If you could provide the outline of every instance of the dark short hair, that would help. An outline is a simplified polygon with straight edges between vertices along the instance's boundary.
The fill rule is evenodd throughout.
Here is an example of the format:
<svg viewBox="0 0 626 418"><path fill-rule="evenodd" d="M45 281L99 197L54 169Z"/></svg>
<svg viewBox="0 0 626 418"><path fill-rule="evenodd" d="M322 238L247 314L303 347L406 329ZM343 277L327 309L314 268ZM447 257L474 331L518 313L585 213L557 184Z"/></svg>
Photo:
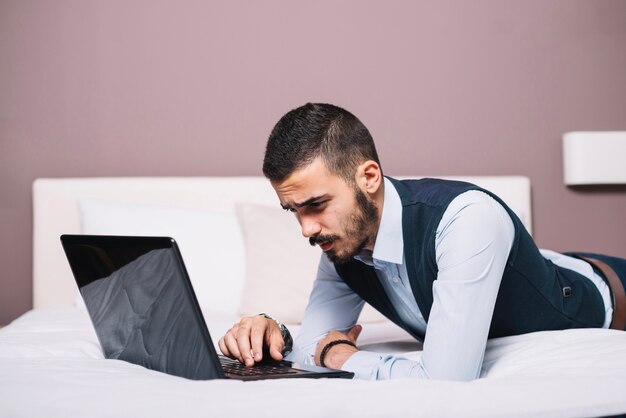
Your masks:
<svg viewBox="0 0 626 418"><path fill-rule="evenodd" d="M329 104L308 103L285 114L273 128L267 143L263 166L263 174L272 181L282 181L296 171L313 162L316 158L320 157L330 172L338 175L350 184L354 182L354 176L358 165L367 160L372 160L380 164L373 140L368 130L357 117L340 107Z"/></svg>

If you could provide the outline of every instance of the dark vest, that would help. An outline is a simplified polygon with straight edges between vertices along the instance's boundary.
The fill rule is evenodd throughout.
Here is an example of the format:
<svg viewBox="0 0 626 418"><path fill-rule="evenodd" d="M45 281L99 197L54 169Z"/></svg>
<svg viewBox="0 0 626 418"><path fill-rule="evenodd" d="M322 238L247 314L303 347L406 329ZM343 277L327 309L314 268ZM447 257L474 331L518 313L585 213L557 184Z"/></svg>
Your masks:
<svg viewBox="0 0 626 418"><path fill-rule="evenodd" d="M432 287L438 273L435 255L435 232L444 213L451 201L460 194L474 189L487 193L504 207L513 221L515 232L513 244L509 254L497 297L489 333L489 338L521 334L535 331L574 328L601 327L605 319L603 300L595 285L586 277L570 270L559 267L542 257L535 243L515 213L499 198L490 192L468 183L435 179L407 180L401 181L390 179L398 192L403 206L402 218L405 259L410 284L417 304L427 322L433 302ZM424 335L418 335L398 316L377 277L374 268L353 259L344 265L334 265L340 277L361 297L388 318L418 339L422 339Z"/></svg>

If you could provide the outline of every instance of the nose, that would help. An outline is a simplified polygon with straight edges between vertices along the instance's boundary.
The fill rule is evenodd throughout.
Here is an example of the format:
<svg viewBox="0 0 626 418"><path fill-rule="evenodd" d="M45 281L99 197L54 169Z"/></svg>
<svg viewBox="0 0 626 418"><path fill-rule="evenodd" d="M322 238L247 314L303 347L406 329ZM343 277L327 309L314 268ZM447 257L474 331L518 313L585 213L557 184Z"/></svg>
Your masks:
<svg viewBox="0 0 626 418"><path fill-rule="evenodd" d="M310 217L301 217L300 219L302 234L305 238L309 238L318 235L321 231L321 227L319 223L314 219Z"/></svg>

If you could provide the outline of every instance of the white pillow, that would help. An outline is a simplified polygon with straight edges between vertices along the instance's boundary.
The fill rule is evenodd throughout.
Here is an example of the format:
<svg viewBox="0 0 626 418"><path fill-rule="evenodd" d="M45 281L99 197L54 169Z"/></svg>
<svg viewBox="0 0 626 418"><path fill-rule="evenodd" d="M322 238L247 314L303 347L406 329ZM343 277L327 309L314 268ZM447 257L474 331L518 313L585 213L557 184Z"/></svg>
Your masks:
<svg viewBox="0 0 626 418"><path fill-rule="evenodd" d="M239 306L244 277L244 249L242 235L235 215L212 212L207 210L178 208L163 206L112 201L90 198L82 198L78 200L83 234L106 235L166 236L174 238L178 244L200 306L209 310L235 314Z"/></svg>
<svg viewBox="0 0 626 418"><path fill-rule="evenodd" d="M300 227L295 217L287 214L278 208L249 203L236 203L235 208L243 234L245 245L246 263L245 282L239 314L246 315L265 312L286 323L297 324L302 321L321 255L319 247L313 247L302 237ZM371 322L388 320L366 303L359 319L360 322Z"/></svg>

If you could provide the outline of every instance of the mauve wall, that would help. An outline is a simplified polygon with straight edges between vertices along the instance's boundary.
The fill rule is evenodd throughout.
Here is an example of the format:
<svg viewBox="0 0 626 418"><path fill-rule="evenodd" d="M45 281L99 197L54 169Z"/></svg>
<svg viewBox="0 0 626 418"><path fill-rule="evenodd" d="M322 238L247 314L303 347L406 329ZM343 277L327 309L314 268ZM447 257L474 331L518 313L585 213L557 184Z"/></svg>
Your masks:
<svg viewBox="0 0 626 418"><path fill-rule="evenodd" d="M556 249L585 249L626 255L626 189L622 187L573 190L562 185L561 135L568 130L626 130L626 2L622 1L365 1L99 1L95 0L53 1L0 0L0 324L6 323L31 307L31 183L36 177L167 175L259 175L266 136L283 112L311 100L340 104L356 113L373 132L387 173L446 175L528 175L533 182L534 234L541 246Z"/></svg>

